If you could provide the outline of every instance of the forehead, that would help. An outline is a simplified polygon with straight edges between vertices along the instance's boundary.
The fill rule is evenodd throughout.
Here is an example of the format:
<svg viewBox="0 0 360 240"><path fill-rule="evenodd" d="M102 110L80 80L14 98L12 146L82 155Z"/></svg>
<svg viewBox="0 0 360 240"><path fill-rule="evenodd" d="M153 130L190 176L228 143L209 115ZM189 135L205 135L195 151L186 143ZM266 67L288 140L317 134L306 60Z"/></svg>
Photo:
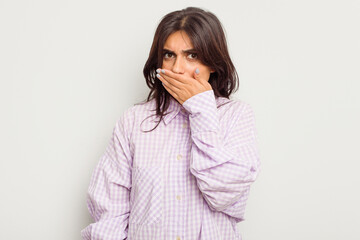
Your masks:
<svg viewBox="0 0 360 240"><path fill-rule="evenodd" d="M179 50L192 49L193 47L191 40L187 34L183 31L178 31L169 35L169 36L166 40L164 46L164 48L171 50L175 50L173 51Z"/></svg>

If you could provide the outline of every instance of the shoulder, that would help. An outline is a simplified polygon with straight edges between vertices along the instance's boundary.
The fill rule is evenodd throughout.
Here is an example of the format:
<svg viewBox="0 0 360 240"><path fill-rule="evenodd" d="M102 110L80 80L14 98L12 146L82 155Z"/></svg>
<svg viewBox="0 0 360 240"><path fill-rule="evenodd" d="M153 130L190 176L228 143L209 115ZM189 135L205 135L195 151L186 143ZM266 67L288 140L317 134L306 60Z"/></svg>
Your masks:
<svg viewBox="0 0 360 240"><path fill-rule="evenodd" d="M132 119L132 120L138 115L143 115L153 111L156 107L155 99L152 99L152 100L135 103L135 104L125 109L125 111L120 115L119 119Z"/></svg>
<svg viewBox="0 0 360 240"><path fill-rule="evenodd" d="M245 114L252 114L253 112L252 106L247 102L243 100L232 97L228 98L222 97L218 97L216 100L219 111L225 114L231 114L234 118L235 116L239 117L244 115Z"/></svg>
<svg viewBox="0 0 360 240"><path fill-rule="evenodd" d="M156 104L155 99L152 99L152 100L135 103L135 104L125 109L116 120L116 126L123 129L123 130L129 134L133 132L134 127L139 121L144 119L153 114L155 114Z"/></svg>

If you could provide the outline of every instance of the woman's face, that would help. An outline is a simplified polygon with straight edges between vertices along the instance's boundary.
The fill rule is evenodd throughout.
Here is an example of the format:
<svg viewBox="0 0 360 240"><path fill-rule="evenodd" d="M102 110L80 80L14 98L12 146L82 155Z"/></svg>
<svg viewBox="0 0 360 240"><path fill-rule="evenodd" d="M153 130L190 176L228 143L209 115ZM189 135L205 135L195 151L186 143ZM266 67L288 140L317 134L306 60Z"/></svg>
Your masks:
<svg viewBox="0 0 360 240"><path fill-rule="evenodd" d="M191 41L187 34L183 31L178 31L171 34L167 39L164 45L163 52L163 59L162 68L165 69L170 70L175 73L182 74L186 75L190 77L194 77L194 73L197 67L199 70L199 78L209 80L210 73L214 72L213 70L201 63L201 62L197 57L197 53L194 49Z"/></svg>

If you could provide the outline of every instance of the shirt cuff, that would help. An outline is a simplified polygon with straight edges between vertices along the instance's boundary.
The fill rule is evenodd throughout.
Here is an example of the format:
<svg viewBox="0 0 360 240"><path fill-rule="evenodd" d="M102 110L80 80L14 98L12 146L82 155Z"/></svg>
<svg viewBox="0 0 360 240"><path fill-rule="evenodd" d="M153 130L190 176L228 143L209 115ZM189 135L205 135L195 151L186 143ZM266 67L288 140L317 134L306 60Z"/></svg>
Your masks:
<svg viewBox="0 0 360 240"><path fill-rule="evenodd" d="M185 109L190 113L189 118L191 130L192 133L211 131L219 131L219 120L217 106L215 96L213 90L209 90L195 95L188 99L182 104Z"/></svg>

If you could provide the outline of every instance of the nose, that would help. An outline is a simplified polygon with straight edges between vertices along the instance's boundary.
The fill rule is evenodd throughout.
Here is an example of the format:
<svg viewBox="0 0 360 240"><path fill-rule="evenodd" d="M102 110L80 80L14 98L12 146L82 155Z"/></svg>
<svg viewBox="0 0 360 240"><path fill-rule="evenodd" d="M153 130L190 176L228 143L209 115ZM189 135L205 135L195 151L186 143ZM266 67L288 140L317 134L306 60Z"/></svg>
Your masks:
<svg viewBox="0 0 360 240"><path fill-rule="evenodd" d="M172 71L179 74L184 73L184 65L185 63L181 56L180 56L176 57L176 58L172 67Z"/></svg>

